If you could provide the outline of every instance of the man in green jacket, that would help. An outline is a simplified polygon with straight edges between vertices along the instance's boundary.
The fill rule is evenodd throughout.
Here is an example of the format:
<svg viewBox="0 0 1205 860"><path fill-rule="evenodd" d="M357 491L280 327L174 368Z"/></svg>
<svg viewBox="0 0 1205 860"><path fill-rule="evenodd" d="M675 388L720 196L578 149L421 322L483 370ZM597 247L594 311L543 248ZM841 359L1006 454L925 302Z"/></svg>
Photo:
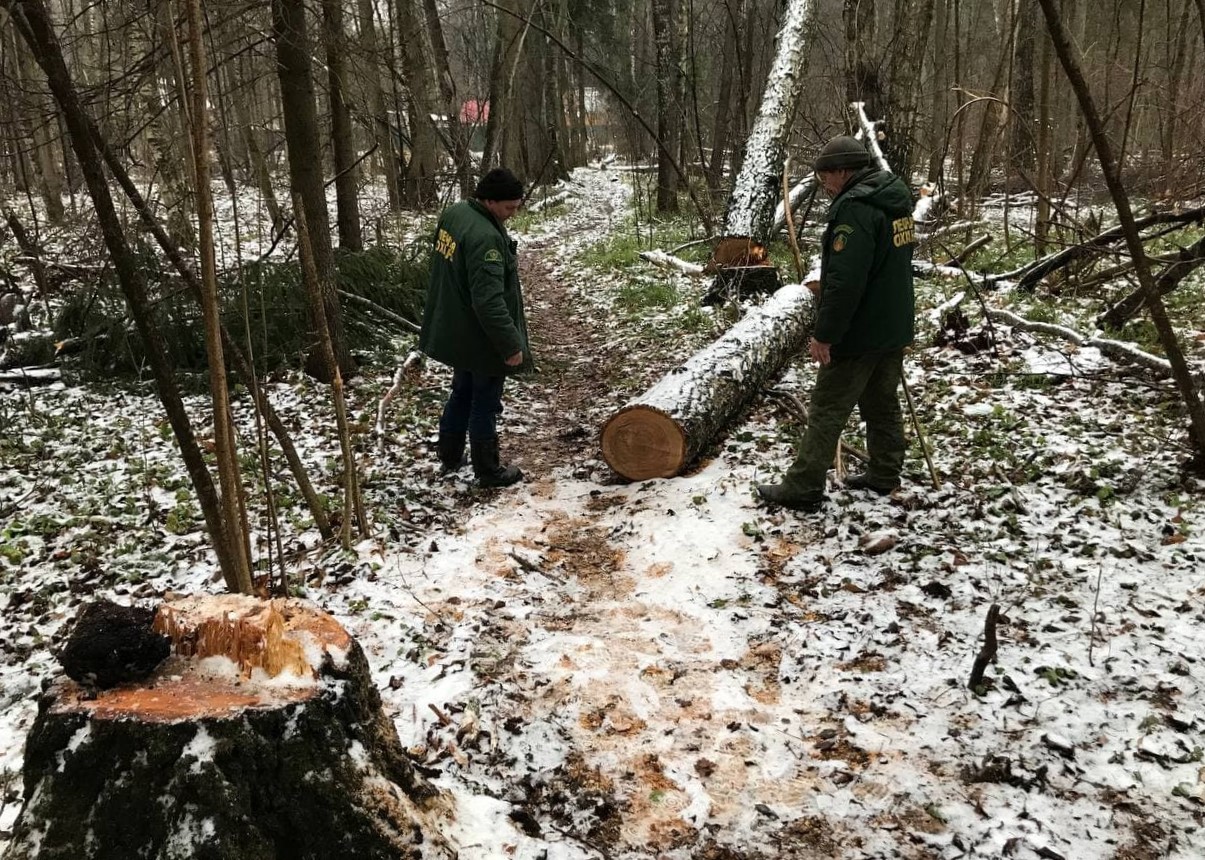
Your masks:
<svg viewBox="0 0 1205 860"><path fill-rule="evenodd" d="M758 485L757 492L763 500L801 511L818 511L824 502L827 471L834 458L840 435L855 405L865 423L870 461L865 473L848 477L844 486L887 494L899 486L906 448L898 389L901 382L903 351L913 341L915 312L911 260L915 243L912 196L902 179L872 166L869 153L857 139L841 136L827 143L816 162L814 172L832 201L822 242L821 286L809 355L820 365L810 403L808 426L795 460L780 483Z"/></svg>
<svg viewBox="0 0 1205 860"><path fill-rule="evenodd" d="M473 199L457 202L443 211L433 238L430 276L419 346L426 355L453 368L451 390L439 423L438 455L445 470L457 470L463 463L466 435L470 444L472 468L480 486L505 487L523 478L519 468L501 463L495 418L502 412L502 393L506 376L531 366L528 338L514 243L503 224L520 209L524 186L510 170L496 167L479 180Z"/></svg>

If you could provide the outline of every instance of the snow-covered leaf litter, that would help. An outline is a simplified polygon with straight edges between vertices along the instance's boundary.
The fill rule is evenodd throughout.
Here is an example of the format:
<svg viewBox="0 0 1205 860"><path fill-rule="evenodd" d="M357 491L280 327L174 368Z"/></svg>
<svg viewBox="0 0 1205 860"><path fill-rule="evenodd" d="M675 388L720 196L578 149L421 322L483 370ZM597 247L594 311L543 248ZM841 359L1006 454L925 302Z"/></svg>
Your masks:
<svg viewBox="0 0 1205 860"><path fill-rule="evenodd" d="M367 460L369 497L383 532L349 558L314 547L312 534L293 535L286 548L295 567L328 572L306 592L342 619L363 644L403 740L458 798L462 857L701 857L713 841L739 857L869 856L1201 856L1201 624L1205 615L1197 484L1180 484L1163 436L1178 436L1173 396L1122 378L1066 378L1054 385L1017 373L1059 355L1018 333L1002 362L923 348L909 361L909 375L945 486L926 488L919 457L904 493L892 501L836 490L827 513L805 519L756 507L749 489L787 464L786 430L763 405L688 477L626 486L571 479L575 462L503 494L475 495L458 481L437 481L421 444L443 385L439 374L398 400L394 428L407 434ZM40 679L52 668L46 645L76 599L95 592L128 596L217 588L196 532L172 534L163 511L185 484L152 396L59 389L6 401L7 435L29 449L6 448L0 471L0 506L32 493L9 523L37 524L5 537L0 588L5 597L0 666L0 762L15 770ZM518 238L560 258L567 294L560 313L584 309L605 338L622 337L623 319L607 310L613 283L565 262L606 227L597 201L623 195L602 173L576 175L577 201ZM279 409L294 414L305 456L320 464L336 458L325 395L300 380L274 389ZM1002 605L999 659L982 698L964 690L988 605ZM522 385L504 416L510 440L559 415L536 385ZM384 367L352 386L357 411L370 415L391 373ZM871 556L860 541L869 534L895 536L894 548ZM641 376L652 376L676 344L659 342ZM595 410L601 416L631 393L599 391ZM624 341L632 365L644 362L644 337ZM789 383L806 387L809 372L800 368ZM921 286L923 307L942 301Z"/></svg>

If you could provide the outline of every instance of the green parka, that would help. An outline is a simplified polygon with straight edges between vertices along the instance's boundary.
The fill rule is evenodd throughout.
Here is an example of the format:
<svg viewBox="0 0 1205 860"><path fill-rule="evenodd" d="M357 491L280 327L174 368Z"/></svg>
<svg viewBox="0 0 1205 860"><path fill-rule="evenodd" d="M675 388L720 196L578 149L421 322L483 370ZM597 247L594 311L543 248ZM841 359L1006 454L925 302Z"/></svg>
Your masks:
<svg viewBox="0 0 1205 860"><path fill-rule="evenodd" d="M855 175L830 205L822 249L821 290L813 336L817 341L830 344L833 357L860 355L903 348L913 342L915 309L912 273L912 256L915 243L912 196L904 182L892 174L872 168Z"/></svg>
<svg viewBox="0 0 1205 860"><path fill-rule="evenodd" d="M418 347L428 356L454 368L492 376L504 376L529 368L531 363L523 299L518 276L516 245L500 222L477 200L463 200L448 207L442 214L433 237L430 277ZM504 360L522 350L525 359L520 367L508 367Z"/></svg>

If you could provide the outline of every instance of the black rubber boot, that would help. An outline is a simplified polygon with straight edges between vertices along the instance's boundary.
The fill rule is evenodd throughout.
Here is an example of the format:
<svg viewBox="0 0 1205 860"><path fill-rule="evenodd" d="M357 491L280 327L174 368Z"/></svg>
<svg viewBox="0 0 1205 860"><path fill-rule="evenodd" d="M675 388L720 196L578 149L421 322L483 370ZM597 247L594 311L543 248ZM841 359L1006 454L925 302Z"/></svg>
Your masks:
<svg viewBox="0 0 1205 860"><path fill-rule="evenodd" d="M799 493L794 491L785 484L761 484L756 486L756 492L763 501L798 511L810 513L820 511L826 498L823 493Z"/></svg>
<svg viewBox="0 0 1205 860"><path fill-rule="evenodd" d="M437 448L438 456L445 472L454 472L468 464L465 457L466 433L457 434L441 432L438 439Z"/></svg>
<svg viewBox="0 0 1205 860"><path fill-rule="evenodd" d="M471 458L474 472L479 484L483 487L491 488L509 486L522 479L522 472L515 466L500 464L499 440L495 437L490 439L478 440L470 440Z"/></svg>
<svg viewBox="0 0 1205 860"><path fill-rule="evenodd" d="M890 495L894 490L900 488L899 480L890 483L874 481L869 475L862 473L847 476L843 485L848 489L862 489L869 490L880 495Z"/></svg>

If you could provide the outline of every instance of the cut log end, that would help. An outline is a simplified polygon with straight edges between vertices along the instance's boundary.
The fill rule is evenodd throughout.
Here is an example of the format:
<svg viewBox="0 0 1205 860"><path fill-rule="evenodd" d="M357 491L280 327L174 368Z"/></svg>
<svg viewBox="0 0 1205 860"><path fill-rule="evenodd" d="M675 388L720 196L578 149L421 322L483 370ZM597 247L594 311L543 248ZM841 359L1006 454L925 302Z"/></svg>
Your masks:
<svg viewBox="0 0 1205 860"><path fill-rule="evenodd" d="M604 425L601 439L604 459L615 472L631 480L643 480L662 477L672 477L679 473L685 464L687 449L687 437L683 429L672 417L661 411L645 405L635 405L616 414Z"/></svg>

